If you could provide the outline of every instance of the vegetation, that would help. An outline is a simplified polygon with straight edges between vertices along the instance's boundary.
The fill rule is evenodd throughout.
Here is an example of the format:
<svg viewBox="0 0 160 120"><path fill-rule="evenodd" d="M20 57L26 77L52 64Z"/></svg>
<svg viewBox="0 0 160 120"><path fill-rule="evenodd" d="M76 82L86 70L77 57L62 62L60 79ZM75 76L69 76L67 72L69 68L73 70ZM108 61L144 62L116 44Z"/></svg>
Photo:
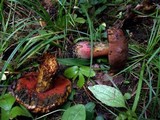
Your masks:
<svg viewBox="0 0 160 120"><path fill-rule="evenodd" d="M127 62L125 68L115 75L108 79L112 82L111 86L98 84L94 79L97 72L108 73L109 66L107 59L103 57L101 58L87 60L75 58L75 57L72 53L71 45L72 46L79 41L88 40L93 46L93 42L104 42L107 38L106 31L109 27L114 26L116 22L126 20L127 12L127 6L132 5L134 7L142 1L136 0L114 0L76 0L70 1L64 0L52 1L53 6L51 8L42 4L43 1L35 0L1 0L0 5L0 37L1 41L0 48L0 90L1 94L0 99L0 107L1 109L0 116L2 120L14 119L21 119L22 116L29 119L53 119L53 116L58 116L54 119L71 120L89 120L94 119L98 120L111 119L121 120L152 119L160 119L160 105L159 101L160 97L160 18L160 12L158 2L154 4L157 6L154 11L148 12L138 11L131 9L134 14L139 17L131 19L132 24L122 23L125 32L129 42L129 57ZM26 72L31 71L37 68L41 60L39 59L46 51L56 55L59 63L64 69L60 70L67 78L71 79L73 86L72 92L66 103L59 108L43 115L33 114L21 105L15 102L15 98L8 93L11 85ZM123 76L123 82L119 85L113 78L120 75ZM83 97L85 97L82 102L77 100ZM96 63L99 67L93 67ZM136 19L137 22L133 21Z"/></svg>

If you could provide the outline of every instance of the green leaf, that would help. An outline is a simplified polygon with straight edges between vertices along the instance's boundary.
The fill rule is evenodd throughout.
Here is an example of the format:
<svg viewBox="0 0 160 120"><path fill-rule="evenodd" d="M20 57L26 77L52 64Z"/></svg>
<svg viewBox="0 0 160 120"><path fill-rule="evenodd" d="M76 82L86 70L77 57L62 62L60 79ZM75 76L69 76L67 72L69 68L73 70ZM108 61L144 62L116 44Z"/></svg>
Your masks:
<svg viewBox="0 0 160 120"><path fill-rule="evenodd" d="M88 87L88 88L98 100L99 100L103 103L109 106L114 107L122 107L126 108L125 101L123 96L121 92L118 90L116 88L104 85L94 85L96 86Z"/></svg>
<svg viewBox="0 0 160 120"><path fill-rule="evenodd" d="M95 120L104 120L103 116L97 116Z"/></svg>
<svg viewBox="0 0 160 120"><path fill-rule="evenodd" d="M78 66L72 66L74 67L70 67L65 70L64 75L68 78L73 78L77 75L79 70Z"/></svg>
<svg viewBox="0 0 160 120"><path fill-rule="evenodd" d="M11 94L6 94L0 97L0 107L7 111L8 110L9 111L12 107L13 103L14 105L15 99Z"/></svg>
<svg viewBox="0 0 160 120"><path fill-rule="evenodd" d="M127 111L123 112L120 112L118 116L117 115L116 120L137 120L138 119L136 114L134 114L136 113L130 110Z"/></svg>
<svg viewBox="0 0 160 120"><path fill-rule="evenodd" d="M69 101L67 102L63 105L62 104L61 109L65 109L65 110L70 107L71 107L72 103Z"/></svg>
<svg viewBox="0 0 160 120"><path fill-rule="evenodd" d="M2 74L2 78L0 80L6 80L7 78L5 74ZM0 73L1 73L1 72L0 71Z"/></svg>
<svg viewBox="0 0 160 120"><path fill-rule="evenodd" d="M32 117L33 118L32 114L30 112L27 108L22 105L20 105L20 109L21 107L25 113L26 113L28 117Z"/></svg>
<svg viewBox="0 0 160 120"><path fill-rule="evenodd" d="M62 58L64 59L58 58L58 62L61 64L71 66L75 65L76 66L89 65L90 63L89 62L91 61L88 60L76 58Z"/></svg>
<svg viewBox="0 0 160 120"><path fill-rule="evenodd" d="M86 120L93 120L94 118L94 114L95 104L96 103L90 102L85 105L86 111Z"/></svg>
<svg viewBox="0 0 160 120"><path fill-rule="evenodd" d="M107 7L108 6L104 5L103 6L98 8L95 12L94 15L96 16L103 12Z"/></svg>
<svg viewBox="0 0 160 120"><path fill-rule="evenodd" d="M125 99L127 100L131 99L131 94L129 93L125 93L124 96Z"/></svg>
<svg viewBox="0 0 160 120"><path fill-rule="evenodd" d="M47 34L47 31L45 30L38 30L38 32L40 35Z"/></svg>
<svg viewBox="0 0 160 120"><path fill-rule="evenodd" d="M83 23L81 24L85 23L85 19L81 17L79 17L75 19L75 22L79 23Z"/></svg>
<svg viewBox="0 0 160 120"><path fill-rule="evenodd" d="M115 0L114 3L119 4L123 2L123 0Z"/></svg>
<svg viewBox="0 0 160 120"><path fill-rule="evenodd" d="M16 106L12 108L10 112L10 119L17 118L15 117L20 116L33 117L31 115L20 107L18 106Z"/></svg>
<svg viewBox="0 0 160 120"><path fill-rule="evenodd" d="M93 111L95 107L95 103L91 102L90 102L85 105L86 111Z"/></svg>
<svg viewBox="0 0 160 120"><path fill-rule="evenodd" d="M120 113L116 118L116 120L126 120L127 118L127 114L125 113Z"/></svg>
<svg viewBox="0 0 160 120"><path fill-rule="evenodd" d="M73 19L76 19L77 18L77 14L73 14Z"/></svg>
<svg viewBox="0 0 160 120"><path fill-rule="evenodd" d="M79 74L79 80L78 78L77 86L81 88L84 84L85 83L85 79L83 75L80 73Z"/></svg>
<svg viewBox="0 0 160 120"><path fill-rule="evenodd" d="M71 102L72 101L74 100L75 93L76 95L76 90L74 89L73 88L68 98Z"/></svg>
<svg viewBox="0 0 160 120"><path fill-rule="evenodd" d="M91 77L95 76L95 74L94 70L87 66L81 66L80 69L80 73L81 73L87 77Z"/></svg>
<svg viewBox="0 0 160 120"><path fill-rule="evenodd" d="M64 113L62 117L62 120L86 120L86 114L84 105L80 104L78 104L76 105L71 107L67 109Z"/></svg>
<svg viewBox="0 0 160 120"><path fill-rule="evenodd" d="M0 117L1 115L1 120L9 120L9 111L7 110L5 110L1 108L1 112Z"/></svg>

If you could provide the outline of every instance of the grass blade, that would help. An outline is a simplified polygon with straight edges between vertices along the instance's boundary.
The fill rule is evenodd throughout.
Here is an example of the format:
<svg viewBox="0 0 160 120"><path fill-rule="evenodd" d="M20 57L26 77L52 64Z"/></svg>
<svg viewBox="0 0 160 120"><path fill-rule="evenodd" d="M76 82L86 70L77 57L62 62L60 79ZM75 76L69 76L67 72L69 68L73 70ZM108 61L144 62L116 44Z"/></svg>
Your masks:
<svg viewBox="0 0 160 120"><path fill-rule="evenodd" d="M142 87L143 78L145 69L145 61L143 61L142 67L140 73L140 77L138 83L138 88L137 86L136 94L132 108L132 111L135 112L138 105L139 99L140 99L140 95Z"/></svg>

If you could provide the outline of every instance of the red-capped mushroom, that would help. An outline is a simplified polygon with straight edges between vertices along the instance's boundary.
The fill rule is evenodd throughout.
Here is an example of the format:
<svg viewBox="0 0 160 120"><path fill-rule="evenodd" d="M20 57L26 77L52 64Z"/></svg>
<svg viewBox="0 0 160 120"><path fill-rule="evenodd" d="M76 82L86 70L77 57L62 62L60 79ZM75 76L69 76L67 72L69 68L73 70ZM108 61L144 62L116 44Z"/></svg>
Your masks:
<svg viewBox="0 0 160 120"><path fill-rule="evenodd" d="M128 42L122 30L120 29L118 29L113 27L109 29L108 28L107 32L109 44L109 51L108 56L110 67L110 72L113 73L117 72L118 71L124 67L126 63L128 55Z"/></svg>
<svg viewBox="0 0 160 120"><path fill-rule="evenodd" d="M74 47L74 54L79 58L89 59L91 56L91 45L89 41L80 41L82 42L78 42ZM96 57L108 55L109 50L108 43L101 43L95 42L97 43L93 43L93 57Z"/></svg>
<svg viewBox="0 0 160 120"><path fill-rule="evenodd" d="M58 64L55 57L53 55L47 54L44 57L43 63L41 64L38 72L30 72L26 74L22 77L13 85L12 86L11 93L15 96L17 101L22 104L28 109L35 113L40 112L42 113L51 111L49 110L53 108L54 108L64 103L66 100L68 96L71 91L71 84L70 80L67 79L62 76L55 75L58 68Z"/></svg>
<svg viewBox="0 0 160 120"><path fill-rule="evenodd" d="M111 28L107 30L108 39L108 43L94 43L93 46L93 57L106 56L108 56L109 62L111 68L110 70L111 74L112 72L114 73L118 71L123 68L126 62L128 54L128 43L126 38L122 30L114 27ZM80 58L84 58L89 59L91 56L91 46L89 41L83 41L78 43L77 43L74 48L74 52L76 56Z"/></svg>

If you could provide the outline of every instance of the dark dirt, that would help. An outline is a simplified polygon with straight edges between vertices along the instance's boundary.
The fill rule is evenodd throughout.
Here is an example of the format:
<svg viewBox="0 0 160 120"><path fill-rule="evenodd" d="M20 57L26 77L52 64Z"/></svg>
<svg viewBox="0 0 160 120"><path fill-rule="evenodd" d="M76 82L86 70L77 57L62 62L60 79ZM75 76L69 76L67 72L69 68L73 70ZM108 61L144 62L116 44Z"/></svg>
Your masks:
<svg viewBox="0 0 160 120"><path fill-rule="evenodd" d="M144 17L145 18L136 18L132 20L126 20L123 26L123 27L125 30L129 30L130 34L130 40L133 40L139 43L140 44L144 44L142 43L146 44L151 32L151 28L153 24L153 19Z"/></svg>

